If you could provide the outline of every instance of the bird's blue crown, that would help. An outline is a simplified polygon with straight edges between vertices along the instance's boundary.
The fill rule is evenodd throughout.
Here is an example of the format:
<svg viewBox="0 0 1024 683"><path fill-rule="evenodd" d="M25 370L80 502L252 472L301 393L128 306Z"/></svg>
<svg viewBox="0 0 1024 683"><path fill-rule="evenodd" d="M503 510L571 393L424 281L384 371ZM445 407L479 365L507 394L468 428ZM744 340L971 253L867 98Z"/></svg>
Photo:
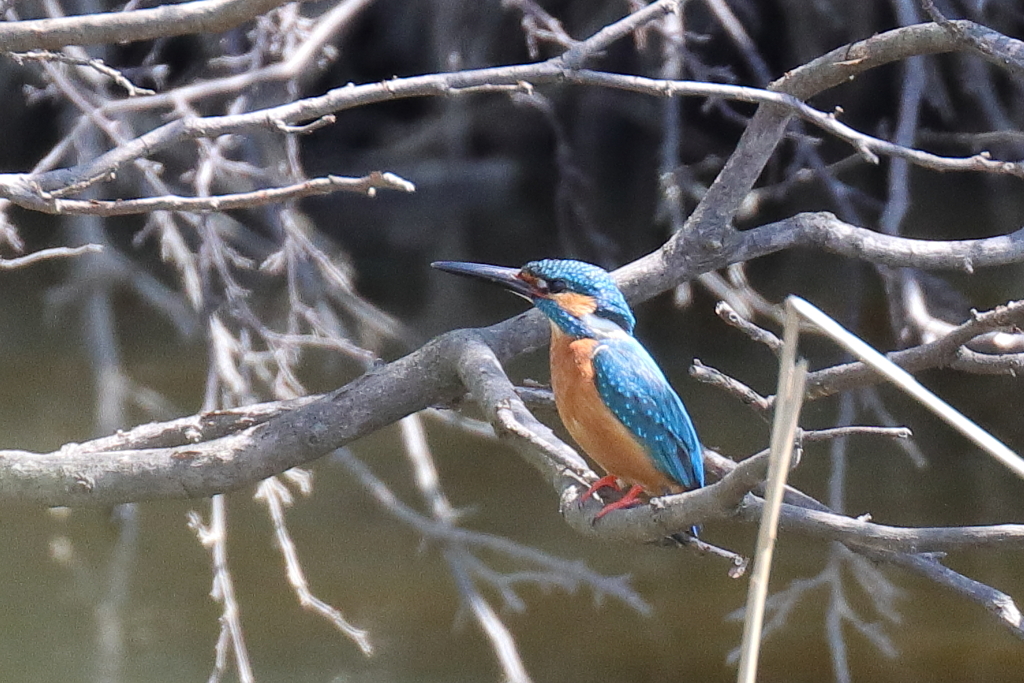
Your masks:
<svg viewBox="0 0 1024 683"><path fill-rule="evenodd" d="M600 267L582 261L558 259L546 259L528 263L520 270L523 275L543 281L549 293L549 298L538 298L533 302L539 308L566 333L572 336L592 336L581 318L564 309L558 302L558 294L570 293L592 298L594 303L593 315L610 320L619 326L628 334L632 334L635 323L635 318L623 295L608 272Z"/></svg>

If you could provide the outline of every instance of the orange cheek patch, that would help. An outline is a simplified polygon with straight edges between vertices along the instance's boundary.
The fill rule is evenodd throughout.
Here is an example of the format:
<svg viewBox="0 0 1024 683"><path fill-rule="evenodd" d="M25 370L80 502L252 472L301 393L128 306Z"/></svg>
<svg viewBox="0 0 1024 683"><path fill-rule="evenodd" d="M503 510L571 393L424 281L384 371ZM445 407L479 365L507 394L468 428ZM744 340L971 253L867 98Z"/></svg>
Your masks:
<svg viewBox="0 0 1024 683"><path fill-rule="evenodd" d="M565 292L552 295L551 298L564 310L574 316L580 318L586 315L593 314L597 307L595 298L586 295L570 292Z"/></svg>

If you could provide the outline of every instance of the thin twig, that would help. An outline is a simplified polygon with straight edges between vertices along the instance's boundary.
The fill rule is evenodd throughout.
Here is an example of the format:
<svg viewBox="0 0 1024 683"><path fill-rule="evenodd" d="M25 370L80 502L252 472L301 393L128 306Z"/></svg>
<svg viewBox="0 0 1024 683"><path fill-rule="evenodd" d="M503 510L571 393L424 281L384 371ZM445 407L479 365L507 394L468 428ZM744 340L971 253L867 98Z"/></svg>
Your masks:
<svg viewBox="0 0 1024 683"><path fill-rule="evenodd" d="M172 195L110 201L106 200L85 200L63 199L56 193L41 194L41 203L37 208L45 213L111 216L119 216L162 211L202 213L216 212L274 204L306 197L329 194L340 191L361 193L373 198L379 188L412 193L415 189L414 184L390 172L373 172L359 179L334 175L306 180L284 187L268 188L250 192L200 197L185 197Z"/></svg>
<svg viewBox="0 0 1024 683"><path fill-rule="evenodd" d="M226 539L226 503L223 496L214 496L211 502L211 526L205 526L197 513L189 513L189 526L194 530L203 546L210 550L213 564L214 576L212 596L222 604L221 632L217 645L215 666L210 678L211 683L219 681L227 671L228 652L233 652L239 680L243 683L254 683L255 679L250 662L240 619L240 609L234 592L233 581L227 559Z"/></svg>
<svg viewBox="0 0 1024 683"><path fill-rule="evenodd" d="M109 78L120 87L124 89L130 97L135 97L156 94L155 91L137 86L133 83L119 71L107 65L100 59L82 59L67 54L45 50L34 50L26 52L11 52L6 55L20 65L30 61L37 61L56 62L65 64L90 68Z"/></svg>
<svg viewBox="0 0 1024 683"><path fill-rule="evenodd" d="M767 398L761 395L740 381L712 367L695 358L689 370L689 375L696 380L722 389L753 409L763 417L771 410L772 402Z"/></svg>
<svg viewBox="0 0 1024 683"><path fill-rule="evenodd" d="M293 499L291 492L277 477L271 477L260 484L254 497L268 506L278 545L285 560L288 581L297 595L301 606L319 614L328 620L343 634L355 643L366 656L372 655L374 651L368 632L353 625L345 618L338 609L318 598L310 589L299 559L296 548L286 524L284 508L290 505Z"/></svg>
<svg viewBox="0 0 1024 683"><path fill-rule="evenodd" d="M773 333L756 325L742 317L725 301L720 301L715 308L715 312L723 321L739 330L756 342L763 344L777 356L781 355L784 343Z"/></svg>
<svg viewBox="0 0 1024 683"><path fill-rule="evenodd" d="M10 270L34 264L42 261L73 257L89 253L99 253L103 251L103 246L99 244L88 244L78 247L57 247L42 249L24 256L8 259L0 258L0 270Z"/></svg>

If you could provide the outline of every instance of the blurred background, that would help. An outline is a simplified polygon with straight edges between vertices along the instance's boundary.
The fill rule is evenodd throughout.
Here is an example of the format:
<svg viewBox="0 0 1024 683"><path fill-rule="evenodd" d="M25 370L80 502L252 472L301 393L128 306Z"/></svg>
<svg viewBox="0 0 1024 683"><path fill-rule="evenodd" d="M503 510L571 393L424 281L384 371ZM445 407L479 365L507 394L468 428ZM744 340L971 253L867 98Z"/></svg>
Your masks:
<svg viewBox="0 0 1024 683"><path fill-rule="evenodd" d="M471 260L515 266L540 257L578 257L613 269L659 247L683 222L732 151L754 108L726 101L670 100L564 84L516 94L493 93L398 101L340 111L337 122L300 137L262 131L167 149L93 190L96 198L238 192L308 177L390 171L416 183L416 193L337 194L289 204L201 216L169 214L110 219L43 215L4 205L0 249L5 257L61 244L102 243L105 255L0 272L0 447L47 451L140 423L194 413L203 408L327 391L451 328L494 324L526 306L497 290L429 270L432 259ZM554 56L643 2L350 1L294 4L221 35L192 35L88 49L142 86L164 93L212 82L211 93L177 102L131 98L106 81L62 65L0 63L6 133L0 139L0 171L25 173L49 157L51 166L73 166L173 118L254 110L353 83L526 62ZM377 653L368 659L325 620L298 607L265 507L247 489L226 496L227 552L256 679L291 681L471 681L503 679L493 650L465 605L441 547L383 509L347 464L356 457L409 506L424 511L400 429L393 425L311 465L313 494L297 497L286 518L311 589L369 634ZM729 653L739 644L746 581L730 579L721 563L679 549L594 544L562 523L553 492L518 455L436 413L422 417L443 488L466 528L499 535L610 577L628 576L629 593L602 596L583 583L570 590L548 579L515 586L522 609L478 575L477 585L514 637L534 681L732 681ZM1 507L0 678L7 680L202 680L213 670L221 606L211 598L211 556L185 523L188 511L211 515L207 501L175 501L76 511ZM638 335L661 363L686 403L706 445L738 460L767 446L766 420L724 394L687 376L695 357L766 394L774 393L775 357L715 317L714 305L724 297L762 325L778 331L775 304L791 293L810 299L882 350L920 344L935 328L1024 295L1019 265L962 274L890 271L808 250L780 253L692 283L638 306ZM762 652L763 681L1018 681L1024 664L1024 645L979 606L896 568L873 565L842 550L782 535L772 579L776 622ZM1020 521L1023 483L892 389L882 387L806 405L805 429L852 423L910 426L913 445L866 437L808 446L791 483L844 511L894 525L970 525ZM1013 232L1024 215L1018 178L928 172L888 161L869 166L844 144L795 124L737 222L750 228L806 210L828 210L855 224L913 238L964 239ZM838 46L926 18L909 2L688 0L680 14L610 48L593 66L615 72L759 86ZM987 149L998 159L1023 157L1021 83L976 57L945 54L880 68L811 101L861 131L957 157ZM1022 447L1020 381L1012 376L974 376L947 370L922 373L921 380L1018 452ZM1023 551L979 550L950 555L947 566L1020 599L1024 594ZM943 11L1019 37L1024 14L1014 1L935 3ZM7 21L118 8L70 1L6 6ZM752 551L754 530L709 523L705 538L744 555ZM260 75L321 39L308 65L283 81ZM507 368L513 379L546 381L546 353L536 353ZM815 370L844 360L831 344L812 339L805 348ZM211 361L224 337L244 386L238 390ZM527 571L516 559L481 550L480 557L496 572ZM322 335L334 346L282 340L285 334ZM907 302L920 291L925 312Z"/></svg>

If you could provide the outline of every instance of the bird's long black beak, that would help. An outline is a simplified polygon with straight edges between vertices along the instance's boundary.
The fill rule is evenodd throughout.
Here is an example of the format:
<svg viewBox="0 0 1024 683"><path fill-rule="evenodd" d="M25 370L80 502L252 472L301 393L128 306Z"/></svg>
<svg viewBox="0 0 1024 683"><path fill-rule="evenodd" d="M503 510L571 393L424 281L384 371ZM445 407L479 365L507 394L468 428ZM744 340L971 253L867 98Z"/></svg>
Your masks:
<svg viewBox="0 0 1024 683"><path fill-rule="evenodd" d="M536 293L533 286L521 278L519 269L476 263L448 261L438 261L431 264L433 268L454 274L476 278L497 284L519 295L531 300Z"/></svg>

